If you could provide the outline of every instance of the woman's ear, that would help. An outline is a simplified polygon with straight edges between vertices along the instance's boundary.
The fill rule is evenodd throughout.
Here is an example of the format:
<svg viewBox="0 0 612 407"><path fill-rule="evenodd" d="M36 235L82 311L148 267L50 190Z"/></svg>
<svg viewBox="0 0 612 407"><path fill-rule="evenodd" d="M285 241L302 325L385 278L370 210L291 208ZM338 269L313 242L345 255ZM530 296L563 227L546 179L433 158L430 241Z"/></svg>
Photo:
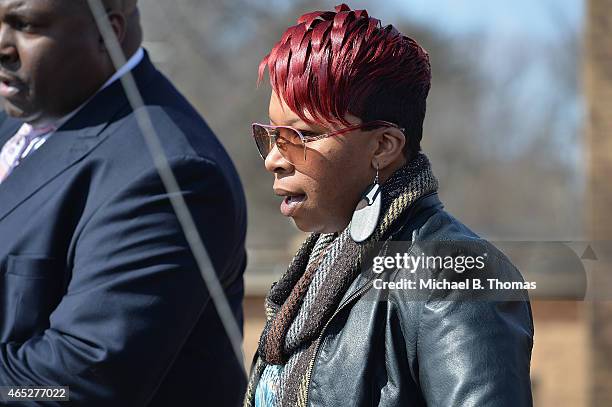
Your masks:
<svg viewBox="0 0 612 407"><path fill-rule="evenodd" d="M403 165L405 161L404 151L404 147L406 143L406 137L400 129L390 127L381 129L379 131L375 136L378 144L373 157L372 162L377 164L381 170L391 165L394 167L399 164Z"/></svg>

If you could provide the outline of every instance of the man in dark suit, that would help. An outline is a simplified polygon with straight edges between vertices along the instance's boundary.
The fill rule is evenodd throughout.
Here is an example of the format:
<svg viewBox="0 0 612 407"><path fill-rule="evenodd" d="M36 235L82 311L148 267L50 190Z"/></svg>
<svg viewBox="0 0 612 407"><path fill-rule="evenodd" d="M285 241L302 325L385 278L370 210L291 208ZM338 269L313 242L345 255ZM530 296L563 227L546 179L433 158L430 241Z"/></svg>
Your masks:
<svg viewBox="0 0 612 407"><path fill-rule="evenodd" d="M131 70L180 187L238 323L242 324L243 273L246 260L244 244L246 217L242 187L229 157L202 118L154 66L140 46L142 37L136 0L105 0L108 17L129 62L119 70L115 70L85 0L0 0L0 90L6 113L0 114L0 386L69 386L71 405L102 406L230 406L241 402L245 381L242 365L234 354L153 162L118 77Z"/></svg>

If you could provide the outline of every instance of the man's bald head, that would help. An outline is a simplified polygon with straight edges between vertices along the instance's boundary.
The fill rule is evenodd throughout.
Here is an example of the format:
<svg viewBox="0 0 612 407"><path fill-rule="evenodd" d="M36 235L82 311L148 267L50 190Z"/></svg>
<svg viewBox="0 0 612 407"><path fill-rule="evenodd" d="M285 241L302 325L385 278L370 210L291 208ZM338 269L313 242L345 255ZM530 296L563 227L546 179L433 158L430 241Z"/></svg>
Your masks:
<svg viewBox="0 0 612 407"><path fill-rule="evenodd" d="M100 0L103 5L107 11L119 11L127 13L133 12L137 7L137 0ZM69 5L78 5L89 9L89 4L88 0L77 0L79 1L71 0L59 0Z"/></svg>
<svg viewBox="0 0 612 407"><path fill-rule="evenodd" d="M107 10L109 9L113 10L122 11L128 14L134 11L137 7L137 0L102 0L103 4L106 6Z"/></svg>

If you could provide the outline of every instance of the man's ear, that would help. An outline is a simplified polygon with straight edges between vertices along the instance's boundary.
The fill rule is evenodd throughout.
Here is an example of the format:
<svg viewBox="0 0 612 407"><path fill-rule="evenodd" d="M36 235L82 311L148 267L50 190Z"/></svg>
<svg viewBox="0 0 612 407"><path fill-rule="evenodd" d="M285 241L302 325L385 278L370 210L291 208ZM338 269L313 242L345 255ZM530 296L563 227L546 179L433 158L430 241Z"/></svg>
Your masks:
<svg viewBox="0 0 612 407"><path fill-rule="evenodd" d="M108 11L107 16L114 32L118 40L119 44L123 43L126 34L127 26L127 21L126 17L123 13L116 11ZM99 37L99 42L101 50L105 52L107 51L107 48L101 33Z"/></svg>
<svg viewBox="0 0 612 407"><path fill-rule="evenodd" d="M377 142L377 146L372 160L376 162L381 170L390 165L395 164L405 159L403 150L406 143L406 138L404 134L400 129L391 127L380 129L375 136Z"/></svg>

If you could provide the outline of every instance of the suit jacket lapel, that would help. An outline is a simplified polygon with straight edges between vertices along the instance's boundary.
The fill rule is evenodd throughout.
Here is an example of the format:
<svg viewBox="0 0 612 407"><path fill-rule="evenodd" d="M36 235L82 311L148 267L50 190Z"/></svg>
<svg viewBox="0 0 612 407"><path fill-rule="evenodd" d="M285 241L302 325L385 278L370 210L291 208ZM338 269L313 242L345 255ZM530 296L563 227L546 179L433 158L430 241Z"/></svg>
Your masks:
<svg viewBox="0 0 612 407"><path fill-rule="evenodd" d="M0 221L25 200L46 184L58 176L68 168L82 159L105 138L101 133L113 122L130 113L131 109L125 96L121 82L117 81L96 95L72 118L59 129L37 150L33 152L17 166L0 186ZM147 83L156 71L150 62L146 54L145 59L132 71L139 86ZM0 148L17 130L22 122L9 118L3 123L0 135Z"/></svg>

